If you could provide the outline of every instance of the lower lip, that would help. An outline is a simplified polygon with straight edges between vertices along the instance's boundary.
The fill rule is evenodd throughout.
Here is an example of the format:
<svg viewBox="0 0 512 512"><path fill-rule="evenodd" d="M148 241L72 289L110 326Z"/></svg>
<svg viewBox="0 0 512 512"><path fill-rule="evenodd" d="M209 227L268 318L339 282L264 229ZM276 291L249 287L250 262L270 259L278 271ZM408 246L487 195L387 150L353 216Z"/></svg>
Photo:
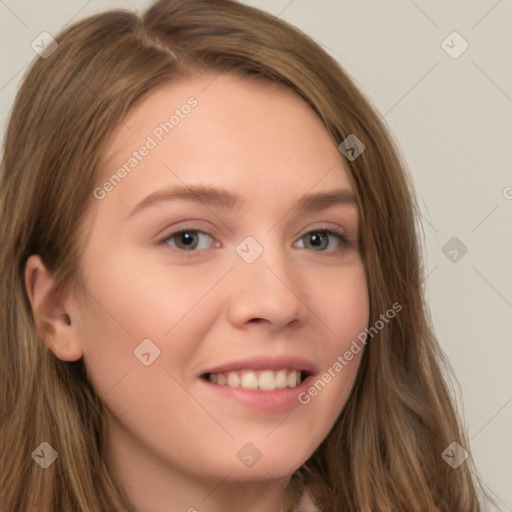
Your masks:
<svg viewBox="0 0 512 512"><path fill-rule="evenodd" d="M204 379L200 379L208 388L224 397L261 412L270 413L279 413L288 412L302 405L299 399L299 395L307 391L313 376L309 376L294 388L286 388L271 390L248 389L240 387L230 387L227 385L220 385L212 383Z"/></svg>

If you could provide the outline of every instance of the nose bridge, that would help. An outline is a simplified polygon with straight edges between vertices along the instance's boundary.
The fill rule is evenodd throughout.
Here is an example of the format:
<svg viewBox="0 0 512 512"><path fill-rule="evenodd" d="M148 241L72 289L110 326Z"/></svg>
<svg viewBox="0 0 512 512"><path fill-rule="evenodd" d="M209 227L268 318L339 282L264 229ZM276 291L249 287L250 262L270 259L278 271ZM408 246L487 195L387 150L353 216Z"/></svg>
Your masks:
<svg viewBox="0 0 512 512"><path fill-rule="evenodd" d="M230 310L231 320L238 324L256 319L265 320L275 326L282 326L297 320L304 320L304 303L300 296L302 291L297 287L300 280L294 274L294 266L279 240L273 236L260 236L262 244L253 237L248 237L239 244L236 249L238 260L233 277L236 281L231 298Z"/></svg>

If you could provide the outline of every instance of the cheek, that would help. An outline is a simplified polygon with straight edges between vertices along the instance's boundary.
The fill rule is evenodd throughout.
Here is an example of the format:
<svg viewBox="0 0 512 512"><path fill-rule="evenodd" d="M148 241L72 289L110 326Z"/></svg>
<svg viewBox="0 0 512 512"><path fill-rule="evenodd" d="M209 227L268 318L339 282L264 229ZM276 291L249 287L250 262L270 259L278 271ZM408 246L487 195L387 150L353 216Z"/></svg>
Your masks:
<svg viewBox="0 0 512 512"><path fill-rule="evenodd" d="M336 273L335 277L332 273L326 276L316 286L313 300L319 317L323 322L329 334L325 340L325 345L331 356L347 349L351 343L367 326L369 318L369 299L366 279L362 262L358 259L356 263Z"/></svg>
<svg viewBox="0 0 512 512"><path fill-rule="evenodd" d="M362 261L340 273L336 279L324 280L324 294L317 293L316 307L326 329L322 330L327 333L316 349L322 354L323 366L319 375L300 399L305 406L311 402L318 415L328 419L325 424L333 422L342 410L354 382L365 346L364 339L364 332L368 325L369 313L369 299L367 285Z"/></svg>
<svg viewBox="0 0 512 512"><path fill-rule="evenodd" d="M175 376L182 380L187 364L205 333L209 324L216 315L211 302L206 309L201 298L218 278L213 272L203 276L200 271L195 273L165 272L153 266L144 266L129 259L121 257L115 260L104 258L96 262L86 277L85 287L87 291L84 302L76 313L75 321L83 348L87 373L100 396L106 393L129 372L143 368L149 376L148 370L156 368L170 368Z"/></svg>
<svg viewBox="0 0 512 512"><path fill-rule="evenodd" d="M206 266L193 268L185 266L173 268L160 261L148 263L135 251L126 251L126 255L118 255L110 248L105 251L105 257L95 259L94 270L87 278L86 287L90 290L96 304L108 316L107 321L116 325L135 342L138 339L150 338L161 339L165 337L179 324L185 319L189 319L205 294L217 281L219 272Z"/></svg>

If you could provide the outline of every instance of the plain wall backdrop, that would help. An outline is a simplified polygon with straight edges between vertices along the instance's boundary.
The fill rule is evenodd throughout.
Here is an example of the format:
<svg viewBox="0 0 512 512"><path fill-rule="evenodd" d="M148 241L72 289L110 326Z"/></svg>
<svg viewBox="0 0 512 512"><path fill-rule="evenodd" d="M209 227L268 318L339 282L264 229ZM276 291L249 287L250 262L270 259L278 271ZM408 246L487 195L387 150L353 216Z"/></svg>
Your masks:
<svg viewBox="0 0 512 512"><path fill-rule="evenodd" d="M508 0L453 1L387 0L331 0L243 0L248 4L263 9L295 25L322 45L345 68L383 116L399 144L411 172L422 209L426 248L425 257L427 296L437 334L459 379L471 445L478 468L502 510L512 511L512 342L512 67L512 2ZM88 15L115 7L143 10L149 1L49 0L0 0L0 133L2 139L18 86L30 62L36 56L30 45L43 30L55 36L66 25Z"/></svg>

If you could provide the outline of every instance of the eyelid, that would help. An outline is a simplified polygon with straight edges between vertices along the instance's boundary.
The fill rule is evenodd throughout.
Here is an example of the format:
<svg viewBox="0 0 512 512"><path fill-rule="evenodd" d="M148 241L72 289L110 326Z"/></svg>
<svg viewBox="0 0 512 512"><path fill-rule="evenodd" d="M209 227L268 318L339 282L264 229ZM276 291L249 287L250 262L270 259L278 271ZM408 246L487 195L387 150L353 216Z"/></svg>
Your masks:
<svg viewBox="0 0 512 512"><path fill-rule="evenodd" d="M351 241L351 236L348 234L346 229L336 223L323 222L319 222L315 227L309 227L305 230L301 230L300 235L296 236L297 240L301 238L307 234L313 232L326 232L337 235L347 240L347 241Z"/></svg>
<svg viewBox="0 0 512 512"><path fill-rule="evenodd" d="M165 228L161 229L154 239L158 243L162 242L165 239L182 232L194 231L200 233L206 234L216 239L217 231L218 231L212 223L198 219L191 218L167 225Z"/></svg>
<svg viewBox="0 0 512 512"><path fill-rule="evenodd" d="M190 255L196 253L203 252L205 249L187 251L174 247L168 243L171 239L180 234L186 232L196 232L196 233L209 236L215 243L219 244L219 243L212 234L197 228L191 227L183 227L175 230L167 234L162 238L158 239L158 245L166 246L171 248L171 250L180 254Z"/></svg>

